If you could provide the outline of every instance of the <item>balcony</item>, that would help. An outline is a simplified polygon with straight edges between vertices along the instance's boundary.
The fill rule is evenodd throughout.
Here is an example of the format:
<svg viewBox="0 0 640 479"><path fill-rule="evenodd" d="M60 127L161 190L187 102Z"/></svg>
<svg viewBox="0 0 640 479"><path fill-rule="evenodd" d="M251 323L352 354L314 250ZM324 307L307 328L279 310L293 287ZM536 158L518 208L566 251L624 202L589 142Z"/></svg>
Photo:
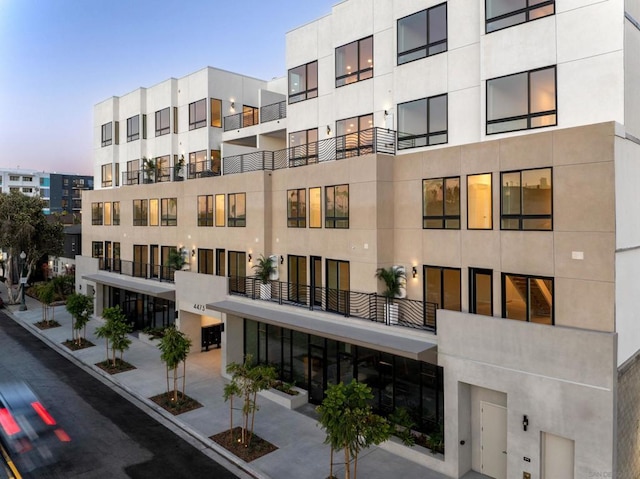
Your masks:
<svg viewBox="0 0 640 479"><path fill-rule="evenodd" d="M223 175L265 170L274 170L308 165L377 153L396 155L396 131L380 128L373 128L356 133L334 137L304 145L273 151L261 151L227 157L223 158Z"/></svg>
<svg viewBox="0 0 640 479"><path fill-rule="evenodd" d="M122 260L115 260L103 258L99 258L99 270L112 272L132 277L156 280L163 282L174 282L175 269L171 267L145 263Z"/></svg>
<svg viewBox="0 0 640 479"><path fill-rule="evenodd" d="M312 311L320 311L338 314L343 316L363 319L392 326L400 326L436 332L437 327L436 314L437 304L404 298L396 298L391 305L387 298L379 294L337 290L324 287L312 287L308 285L276 281L271 281L263 285L257 277L229 277L228 290L231 295L243 296L255 300L267 301L279 304L306 308Z"/></svg>
<svg viewBox="0 0 640 479"><path fill-rule="evenodd" d="M172 167L160 167L151 170L145 169L126 171L122 173L122 185L129 186L129 185L150 184L174 181L184 181L185 177L185 168L176 166Z"/></svg>
<svg viewBox="0 0 640 479"><path fill-rule="evenodd" d="M263 106L260 109L243 105L243 112L224 117L224 131L236 130L256 125L260 123L265 123L281 119L286 117L286 101L287 100Z"/></svg>

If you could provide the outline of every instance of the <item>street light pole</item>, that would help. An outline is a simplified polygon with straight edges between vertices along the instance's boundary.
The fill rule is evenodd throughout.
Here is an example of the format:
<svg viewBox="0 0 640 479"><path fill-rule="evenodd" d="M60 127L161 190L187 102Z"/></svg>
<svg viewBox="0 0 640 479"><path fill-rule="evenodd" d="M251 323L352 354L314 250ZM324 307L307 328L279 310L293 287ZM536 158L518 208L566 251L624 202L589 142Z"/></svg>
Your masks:
<svg viewBox="0 0 640 479"><path fill-rule="evenodd" d="M23 250L20 254L21 275L20 282L22 288L21 297L21 304L18 311L26 311L27 309L25 298L26 279L25 270L25 266L26 254Z"/></svg>

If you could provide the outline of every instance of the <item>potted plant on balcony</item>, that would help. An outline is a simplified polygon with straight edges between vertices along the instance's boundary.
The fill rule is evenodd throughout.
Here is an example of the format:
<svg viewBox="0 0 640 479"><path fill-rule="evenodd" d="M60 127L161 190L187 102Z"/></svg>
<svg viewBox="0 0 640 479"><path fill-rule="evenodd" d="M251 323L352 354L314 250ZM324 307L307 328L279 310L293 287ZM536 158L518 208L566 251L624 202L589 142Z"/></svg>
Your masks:
<svg viewBox="0 0 640 479"><path fill-rule="evenodd" d="M157 166L157 160L144 157L142 159L143 163L144 179L144 183L154 183L156 174Z"/></svg>
<svg viewBox="0 0 640 479"><path fill-rule="evenodd" d="M184 155L181 155L178 161L174 166L174 175L173 180L176 181L183 181L184 179L184 166L185 164Z"/></svg>
<svg viewBox="0 0 640 479"><path fill-rule="evenodd" d="M398 305L393 303L395 298L403 297L403 291L406 285L406 273L404 267L400 266L391 266L387 268L378 268L375 274L376 278L383 281L387 289L381 294L386 298L385 311L385 322L388 324L398 324Z"/></svg>
<svg viewBox="0 0 640 479"><path fill-rule="evenodd" d="M251 267L254 269L256 278L259 280L260 295L260 299L271 299L271 288L270 279L276 271L276 266L270 257L265 257L264 255L260 255L256 262L257 263Z"/></svg>

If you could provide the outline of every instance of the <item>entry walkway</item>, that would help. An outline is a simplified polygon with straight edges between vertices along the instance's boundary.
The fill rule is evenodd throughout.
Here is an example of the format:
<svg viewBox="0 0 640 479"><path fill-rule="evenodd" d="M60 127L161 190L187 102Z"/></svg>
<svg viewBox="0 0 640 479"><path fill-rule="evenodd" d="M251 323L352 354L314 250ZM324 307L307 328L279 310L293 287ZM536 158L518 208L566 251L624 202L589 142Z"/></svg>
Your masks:
<svg viewBox="0 0 640 479"><path fill-rule="evenodd" d="M209 437L229 428L229 403L224 402L223 391L226 381L220 374L220 350L214 349L207 352L191 352L186 363L186 394L200 402L204 407L174 417L152 402L148 398L166 391L166 369L160 358L160 352L156 346L133 337L130 349L125 352L124 359L137 369L110 376L94 365L106 359L105 340L95 338L94 330L104 323L100 318L94 318L87 324L87 338L97 346L73 352L60 344L71 337L71 318L64 306L56 307L54 315L61 327L41 331L34 324L42 319L42 305L33 298L27 297L27 311L19 311L18 305L7 306L5 310L19 323L54 349L105 383L215 460L229 461L246 474L240 475L262 479L296 478L325 479L329 472L330 449L324 444L325 434L315 419L276 404L264 398L257 399L260 410L256 413L255 434L278 446L277 450L250 463L246 463L213 442ZM358 477L370 479L387 479L391 477L400 477L408 479L444 479L444 476L378 447L373 447L362 452L358 462ZM341 466L334 466L334 476L343 477L345 472Z"/></svg>

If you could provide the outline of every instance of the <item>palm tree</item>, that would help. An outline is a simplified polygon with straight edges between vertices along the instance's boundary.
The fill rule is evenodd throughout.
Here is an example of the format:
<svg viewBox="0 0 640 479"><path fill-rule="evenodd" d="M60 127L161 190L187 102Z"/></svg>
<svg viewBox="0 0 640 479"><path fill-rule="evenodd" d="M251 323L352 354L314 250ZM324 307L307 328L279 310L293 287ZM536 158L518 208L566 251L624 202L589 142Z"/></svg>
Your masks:
<svg viewBox="0 0 640 479"><path fill-rule="evenodd" d="M402 289L406 283L406 274L404 268L397 266L391 266L387 268L379 268L376 270L375 277L385 283L386 289L382 294L393 304L393 298L400 297Z"/></svg>

